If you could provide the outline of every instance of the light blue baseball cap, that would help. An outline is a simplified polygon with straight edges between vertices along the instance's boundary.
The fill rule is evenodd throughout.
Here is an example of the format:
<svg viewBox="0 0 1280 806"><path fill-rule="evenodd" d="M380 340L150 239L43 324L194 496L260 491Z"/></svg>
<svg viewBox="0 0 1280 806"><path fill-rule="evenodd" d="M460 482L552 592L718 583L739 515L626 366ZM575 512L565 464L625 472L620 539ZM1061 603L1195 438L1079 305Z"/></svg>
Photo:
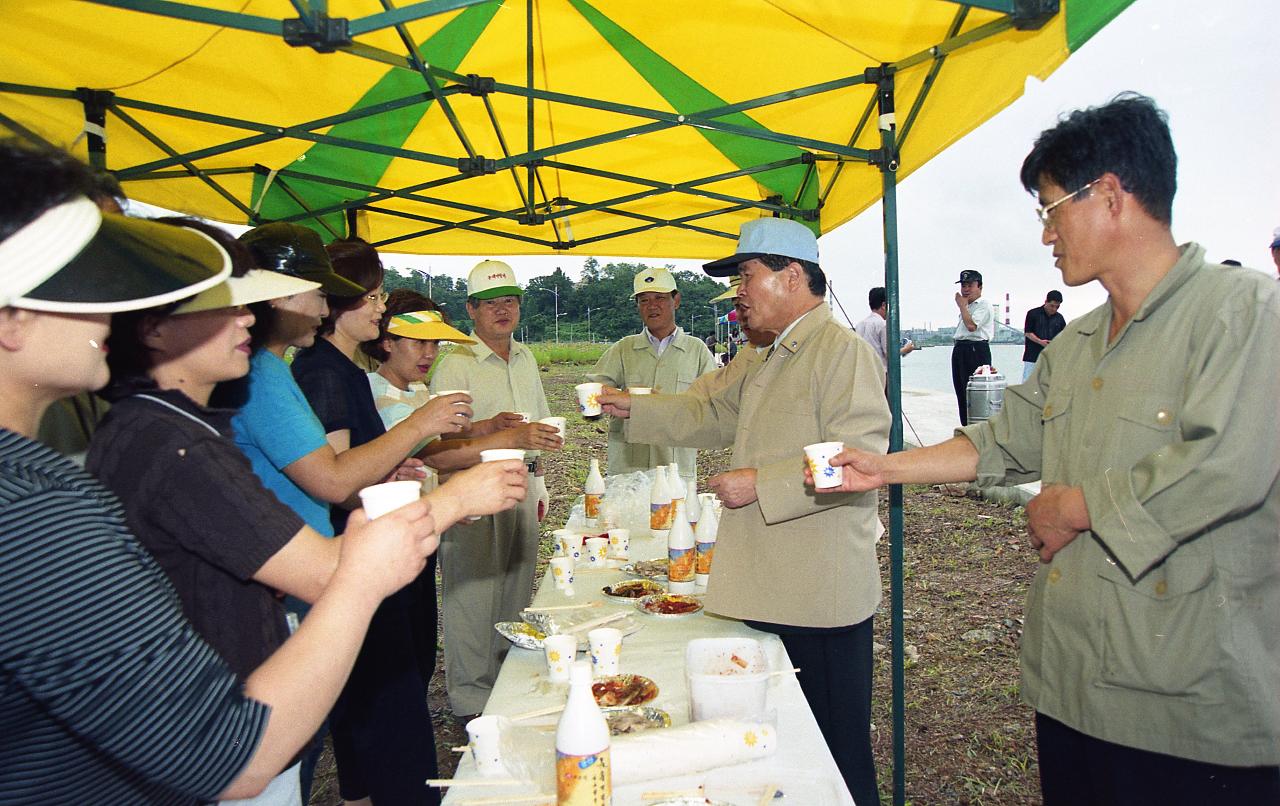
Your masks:
<svg viewBox="0 0 1280 806"><path fill-rule="evenodd" d="M746 222L742 225L736 251L733 255L705 264L704 271L711 276L723 277L737 274L740 263L767 255L776 255L819 264L817 237L808 227L794 220L778 218L761 218Z"/></svg>

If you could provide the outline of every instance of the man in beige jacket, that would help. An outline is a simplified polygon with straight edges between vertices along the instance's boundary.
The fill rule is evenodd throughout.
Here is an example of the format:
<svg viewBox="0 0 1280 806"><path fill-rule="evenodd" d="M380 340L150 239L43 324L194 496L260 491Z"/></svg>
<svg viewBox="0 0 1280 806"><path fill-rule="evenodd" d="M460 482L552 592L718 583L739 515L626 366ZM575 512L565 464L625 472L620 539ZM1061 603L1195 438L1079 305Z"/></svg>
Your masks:
<svg viewBox="0 0 1280 806"><path fill-rule="evenodd" d="M801 672L800 683L849 788L860 806L879 803L869 736L872 657L872 617L881 595L874 543L879 530L875 492L818 497L805 487L802 470L805 444L837 440L866 451L885 452L890 422L878 360L866 342L834 322L823 300L826 286L813 233L800 223L782 219L760 219L744 224L735 255L706 265L713 277L737 272L741 279L739 298L752 327L779 333L761 360L709 396L689 394L632 397L614 390L600 397L609 414L627 419L627 440L707 448L733 446L732 469L708 481L725 506L706 606L712 611L779 635Z"/></svg>

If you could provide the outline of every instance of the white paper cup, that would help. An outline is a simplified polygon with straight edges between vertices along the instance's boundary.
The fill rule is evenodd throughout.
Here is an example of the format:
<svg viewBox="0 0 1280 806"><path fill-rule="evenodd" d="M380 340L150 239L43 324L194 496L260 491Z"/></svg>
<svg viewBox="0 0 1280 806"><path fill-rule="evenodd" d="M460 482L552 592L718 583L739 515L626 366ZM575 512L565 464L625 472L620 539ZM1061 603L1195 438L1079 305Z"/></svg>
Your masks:
<svg viewBox="0 0 1280 806"><path fill-rule="evenodd" d="M489 715L475 718L467 723L466 728L469 739L469 743L478 770L483 776L494 777L509 775L502 762L501 749L501 737L503 732L510 729L512 725L511 720L504 716L496 715Z"/></svg>
<svg viewBox="0 0 1280 806"><path fill-rule="evenodd" d="M466 389L455 389L453 390L443 390L432 395L432 398L446 395L463 394L470 396L470 391Z"/></svg>
<svg viewBox="0 0 1280 806"><path fill-rule="evenodd" d="M582 560L583 544L582 535L566 529L553 530L553 536L556 541L557 548L562 556L570 558L575 564Z"/></svg>
<svg viewBox="0 0 1280 806"><path fill-rule="evenodd" d="M814 478L815 487L822 489L836 487L842 483L842 467L832 467L828 461L842 451L844 447L842 442L824 442L805 446L804 450L808 467Z"/></svg>
<svg viewBox="0 0 1280 806"><path fill-rule="evenodd" d="M585 540L585 549L584 553L587 559L588 567L593 570L605 569L608 554L609 544L609 539L602 537L592 537Z"/></svg>
<svg viewBox="0 0 1280 806"><path fill-rule="evenodd" d="M376 519L419 499L422 492L422 484L420 480L401 480L374 485L361 489L358 494L367 518Z"/></svg>
<svg viewBox="0 0 1280 806"><path fill-rule="evenodd" d="M521 423L527 423L531 422L531 415L527 412L522 411L518 412L513 412L521 418Z"/></svg>
<svg viewBox="0 0 1280 806"><path fill-rule="evenodd" d="M558 590L570 591L574 582L575 562L572 557L561 556L552 558L549 562L553 579Z"/></svg>
<svg viewBox="0 0 1280 806"><path fill-rule="evenodd" d="M551 682L564 683L569 682L569 670L576 658L577 644L577 637L572 635L555 635L544 638L544 654L547 665L548 677Z"/></svg>
<svg viewBox="0 0 1280 806"><path fill-rule="evenodd" d="M632 395L648 395L652 393L652 387L629 387L626 391Z"/></svg>
<svg viewBox="0 0 1280 806"><path fill-rule="evenodd" d="M560 437L565 438L566 427L567 421L565 417L551 416L551 417L542 418L538 422L543 424L550 425L556 428Z"/></svg>
<svg viewBox="0 0 1280 806"><path fill-rule="evenodd" d="M622 642L622 634L619 629L608 627L602 627L588 631L588 636L593 674L596 677L615 675L619 673Z"/></svg>
<svg viewBox="0 0 1280 806"><path fill-rule="evenodd" d="M626 560L629 559L629 547L630 533L628 529L618 528L610 528L608 532L609 549L607 554L610 558Z"/></svg>
<svg viewBox="0 0 1280 806"><path fill-rule="evenodd" d="M516 459L523 460L525 452L521 449L489 449L480 451L481 462L483 463Z"/></svg>
<svg viewBox="0 0 1280 806"><path fill-rule="evenodd" d="M602 409L598 399L603 390L603 383L587 382L575 386L578 400L580 413L585 417L599 417L602 413Z"/></svg>

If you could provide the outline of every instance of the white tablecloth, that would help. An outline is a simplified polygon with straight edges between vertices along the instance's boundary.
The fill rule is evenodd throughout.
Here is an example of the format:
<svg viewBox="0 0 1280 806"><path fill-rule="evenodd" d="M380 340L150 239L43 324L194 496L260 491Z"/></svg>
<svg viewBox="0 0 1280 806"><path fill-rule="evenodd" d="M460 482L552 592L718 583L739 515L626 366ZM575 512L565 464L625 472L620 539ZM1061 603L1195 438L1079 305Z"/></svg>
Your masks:
<svg viewBox="0 0 1280 806"><path fill-rule="evenodd" d="M653 801L640 797L647 792L688 790L706 783L708 797L734 804L757 804L763 787L776 784L787 797L776 802L817 806L853 803L794 675L780 675L772 679L767 705L777 716L778 752L771 758L700 773L614 787L614 806L639 806ZM702 613L682 618L664 619L641 614L633 607L604 598L601 587L628 577L618 570L590 572L579 568L573 599L558 591L549 576L544 577L533 606L542 607L603 601L592 613L629 612L643 628L624 639L620 671L648 676L660 689L654 705L670 713L675 726L690 721L684 665L685 643L692 638L749 635L765 642L772 669L789 669L792 665L777 637L754 630L738 621ZM503 665L484 713L509 716L564 703L568 685L549 683L543 653L512 647ZM451 806L506 796L536 794L526 785L518 787L458 787L450 789L444 803ZM647 538L632 541L631 558L663 557L666 543ZM480 779L469 752L462 757L455 778ZM554 726L559 714L523 721L519 724ZM548 787L551 803L555 792Z"/></svg>

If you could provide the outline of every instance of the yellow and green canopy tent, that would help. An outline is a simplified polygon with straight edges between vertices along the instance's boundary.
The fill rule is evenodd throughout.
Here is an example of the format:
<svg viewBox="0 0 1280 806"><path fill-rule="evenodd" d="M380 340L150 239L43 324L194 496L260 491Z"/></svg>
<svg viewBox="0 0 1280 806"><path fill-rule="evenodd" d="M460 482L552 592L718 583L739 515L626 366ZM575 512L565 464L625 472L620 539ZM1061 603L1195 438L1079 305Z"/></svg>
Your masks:
<svg viewBox="0 0 1280 806"><path fill-rule="evenodd" d="M826 233L883 198L889 341L898 340L896 183L1021 95L1028 77L1044 78L1133 0L417 0L396 5L390 0L6 0L0 40L0 128L76 150L115 174L133 199L224 222L298 221L330 238L355 233L391 251L439 254L565 254L705 258L725 255L744 220L767 215L792 217ZM905 800L902 489L890 488L894 721L894 804ZM899 356L891 350L888 375L893 422L889 449L902 450Z"/></svg>
<svg viewBox="0 0 1280 806"><path fill-rule="evenodd" d="M872 205L882 194L881 166L895 166L898 181L1020 95L1028 75L1043 79L1129 0L841 0L728 0L694 3L671 0L431 0L400 4L370 0L99 0L8 0L0 44L0 122L63 146L76 142L120 178L131 198L225 222L295 219L333 238L355 228L375 244L399 252L450 254L574 253L677 257L721 256L744 220L766 214L794 217L825 233ZM896 147L887 154L879 132L887 101L896 109Z"/></svg>

